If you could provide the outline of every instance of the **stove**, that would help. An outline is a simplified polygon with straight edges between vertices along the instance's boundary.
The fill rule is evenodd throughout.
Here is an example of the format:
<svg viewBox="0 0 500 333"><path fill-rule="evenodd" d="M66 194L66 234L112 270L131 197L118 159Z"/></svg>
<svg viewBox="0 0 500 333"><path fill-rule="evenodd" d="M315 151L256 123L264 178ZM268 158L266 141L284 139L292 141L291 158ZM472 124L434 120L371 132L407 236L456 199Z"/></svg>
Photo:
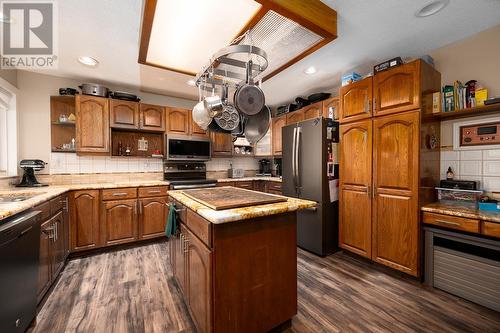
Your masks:
<svg viewBox="0 0 500 333"><path fill-rule="evenodd" d="M178 189L185 189L202 188L215 187L217 184L217 180L206 178L206 167L205 163L199 162L195 163L189 162L164 162L164 180L170 181L170 188L175 190Z"/></svg>

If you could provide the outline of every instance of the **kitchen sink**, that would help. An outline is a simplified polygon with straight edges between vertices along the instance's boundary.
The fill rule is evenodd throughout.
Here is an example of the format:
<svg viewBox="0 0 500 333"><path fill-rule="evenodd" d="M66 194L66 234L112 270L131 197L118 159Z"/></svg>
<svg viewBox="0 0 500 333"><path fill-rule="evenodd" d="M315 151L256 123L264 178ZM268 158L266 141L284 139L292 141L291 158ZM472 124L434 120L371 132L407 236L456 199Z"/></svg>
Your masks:
<svg viewBox="0 0 500 333"><path fill-rule="evenodd" d="M47 193L45 192L25 192L21 193L16 193L0 194L0 204L5 203L10 203L21 202L42 194Z"/></svg>

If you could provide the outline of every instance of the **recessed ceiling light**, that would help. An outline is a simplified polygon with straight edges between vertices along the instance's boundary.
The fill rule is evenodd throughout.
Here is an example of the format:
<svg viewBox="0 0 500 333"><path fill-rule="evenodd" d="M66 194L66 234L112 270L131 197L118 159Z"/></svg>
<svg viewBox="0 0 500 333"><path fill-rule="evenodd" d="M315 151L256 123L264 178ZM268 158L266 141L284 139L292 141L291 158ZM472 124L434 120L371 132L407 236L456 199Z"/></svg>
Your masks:
<svg viewBox="0 0 500 333"><path fill-rule="evenodd" d="M448 5L449 1L450 0L437 0L439 1L434 1L427 4L415 13L415 16L420 17L427 17L435 14L442 10L442 9Z"/></svg>
<svg viewBox="0 0 500 333"><path fill-rule="evenodd" d="M187 84L190 86L194 86L196 85L196 81L192 79L191 79L187 81Z"/></svg>
<svg viewBox="0 0 500 333"><path fill-rule="evenodd" d="M86 56L80 56L79 58L78 56L78 61L82 64L87 66L94 67L98 65L99 61L92 57Z"/></svg>
<svg viewBox="0 0 500 333"><path fill-rule="evenodd" d="M316 73L316 68L313 66L312 66L308 67L308 68L304 70L304 73L309 75L312 74Z"/></svg>

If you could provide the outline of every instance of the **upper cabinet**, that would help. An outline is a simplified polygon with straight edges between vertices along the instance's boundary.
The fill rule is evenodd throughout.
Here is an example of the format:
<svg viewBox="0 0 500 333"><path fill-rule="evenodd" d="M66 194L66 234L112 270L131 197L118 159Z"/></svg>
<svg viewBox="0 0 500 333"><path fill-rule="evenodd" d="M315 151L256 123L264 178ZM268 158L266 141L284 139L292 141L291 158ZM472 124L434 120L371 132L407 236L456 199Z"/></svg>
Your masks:
<svg viewBox="0 0 500 333"><path fill-rule="evenodd" d="M303 109L300 110L292 112L286 114L286 125L292 124L300 122L304 120L304 116Z"/></svg>
<svg viewBox="0 0 500 333"><path fill-rule="evenodd" d="M190 127L190 133L191 135L200 136L206 136L208 135L206 130L204 130L197 125L193 120L192 118L192 114L191 110L187 110L189 111Z"/></svg>
<svg viewBox="0 0 500 333"><path fill-rule="evenodd" d="M179 108L167 107L166 125L166 129L167 133L174 134L189 135L202 136L206 136L207 132L199 127L192 119L192 115L191 110Z"/></svg>
<svg viewBox="0 0 500 333"><path fill-rule="evenodd" d="M337 97L333 97L328 99L327 99L322 102L322 116L325 118L329 118L334 120L338 120L339 118L339 98Z"/></svg>
<svg viewBox="0 0 500 333"><path fill-rule="evenodd" d="M339 122L347 122L365 119L371 117L372 91L372 76L356 82L340 88L340 106Z"/></svg>
<svg viewBox="0 0 500 333"><path fill-rule="evenodd" d="M311 119L315 118L322 117L323 102L318 102L304 107L301 111L303 114L303 120Z"/></svg>
<svg viewBox="0 0 500 333"><path fill-rule="evenodd" d="M115 99L109 99L110 107L110 126L114 128L135 129L139 127L139 103L130 101L119 100Z"/></svg>
<svg viewBox="0 0 500 333"><path fill-rule="evenodd" d="M273 155L282 155L282 129L286 124L287 118L286 114L282 116L276 117L272 119L272 151Z"/></svg>
<svg viewBox="0 0 500 333"><path fill-rule="evenodd" d="M106 98L83 95L76 95L76 115L77 153L109 153L110 149L109 105L109 100Z"/></svg>
<svg viewBox="0 0 500 333"><path fill-rule="evenodd" d="M215 132L210 132L211 145L212 151L212 157L223 157L232 156L233 150L233 142L232 137L230 134Z"/></svg>
<svg viewBox="0 0 500 333"><path fill-rule="evenodd" d="M158 131L162 132L165 131L166 116L165 115L165 107L156 105L146 104L141 103L140 106L139 120L140 128L144 130Z"/></svg>

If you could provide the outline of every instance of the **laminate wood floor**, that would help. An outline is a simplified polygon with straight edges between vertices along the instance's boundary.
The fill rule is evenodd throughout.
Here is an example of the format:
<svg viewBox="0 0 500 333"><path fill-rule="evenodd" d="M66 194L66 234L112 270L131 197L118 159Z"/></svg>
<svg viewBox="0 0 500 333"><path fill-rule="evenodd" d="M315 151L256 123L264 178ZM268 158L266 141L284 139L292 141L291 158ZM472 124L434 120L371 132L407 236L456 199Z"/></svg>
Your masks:
<svg viewBox="0 0 500 333"><path fill-rule="evenodd" d="M299 249L298 254L298 315L293 319L291 332L500 332L500 314L435 289L424 287L417 281L346 253L338 253L325 258L320 258ZM194 326L172 275L168 262L168 247L166 241L74 259L69 261L52 293L38 314L36 327L31 328L29 332L82 332L86 333L117 332L194 332Z"/></svg>

